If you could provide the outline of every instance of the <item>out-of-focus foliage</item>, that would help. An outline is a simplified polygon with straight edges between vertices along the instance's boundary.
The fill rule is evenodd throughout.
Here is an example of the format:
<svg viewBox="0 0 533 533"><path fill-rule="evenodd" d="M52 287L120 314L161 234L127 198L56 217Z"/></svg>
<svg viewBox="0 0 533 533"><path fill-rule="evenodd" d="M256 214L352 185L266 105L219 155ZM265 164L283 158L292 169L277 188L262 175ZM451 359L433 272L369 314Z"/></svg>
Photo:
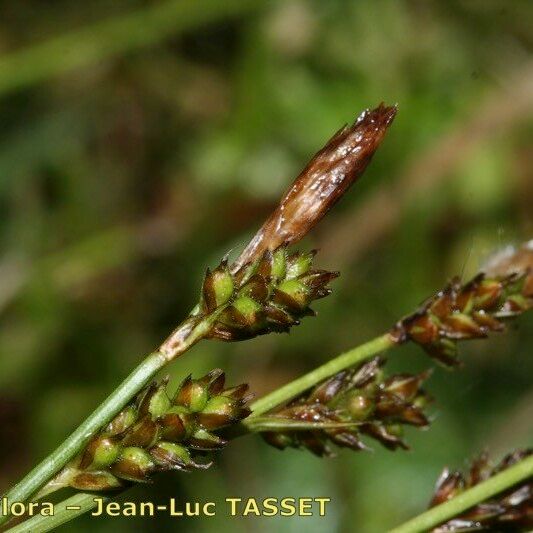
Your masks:
<svg viewBox="0 0 533 533"><path fill-rule="evenodd" d="M493 248L533 237L533 192L530 155L533 66L531 59L531 3L518 0L410 2L289 0L281 2L258 2L206 24L193 12L175 33L166 29L147 46L126 43L118 54L103 56L0 95L0 358L1 486L5 487L60 442L148 351L162 340L198 299L203 272L229 250L243 246L296 174L328 137L362 110L383 101L400 105L397 119L366 174L307 241L321 250L319 266L342 271L332 296L316 305L319 317L305 321L289 335L271 335L236 344L204 341L170 368L173 384L185 373L202 373L217 365L225 369L231 382L248 381L257 393L266 392L344 350L385 330L456 273L468 278ZM439 369L426 386L437 398L431 430L408 434L412 452L340 453L336 459L322 460L290 450L281 453L250 437L230 444L210 471L162 477L154 487L136 488L130 497L163 501L169 498L221 502L216 518L81 519L62 527L62 531L136 531L141 527L149 530L234 531L382 531L425 508L435 479L444 464L457 464L487 446L495 453L532 444L533 317L524 315L510 334L461 346L465 368L452 374ZM0 1L0 62L17 52L81 28L154 8L165 1L40 2L36 0ZM328 496L333 499L326 518L229 518L222 505L224 497ZM391 371L419 372L428 362L416 346L406 346L391 361ZM57 56L36 55L38 62L57 61ZM79 45L63 52L85 54ZM20 72L4 70L3 75L21 76ZM189 2L192 12L203 2Z"/></svg>

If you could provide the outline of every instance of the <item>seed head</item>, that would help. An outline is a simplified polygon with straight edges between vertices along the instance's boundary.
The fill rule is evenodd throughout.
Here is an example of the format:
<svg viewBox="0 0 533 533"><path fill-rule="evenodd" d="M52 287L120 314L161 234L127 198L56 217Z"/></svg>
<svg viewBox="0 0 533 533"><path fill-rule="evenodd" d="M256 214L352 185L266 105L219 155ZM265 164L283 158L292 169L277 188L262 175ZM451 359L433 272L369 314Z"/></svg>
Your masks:
<svg viewBox="0 0 533 533"><path fill-rule="evenodd" d="M375 358L357 368L340 372L282 408L267 416L271 427L273 422L277 429L273 431L266 431L263 435L267 442L280 449L290 447L307 449L319 456L331 455L331 444L358 450L367 448L361 439L364 435L372 437L391 450L408 447L402 439L402 425L425 427L430 423L422 410L430 399L421 388L422 383L428 378L429 371L418 375L399 374L386 379L381 368L385 361L380 358ZM257 417L255 421L260 424Z"/></svg>
<svg viewBox="0 0 533 533"><path fill-rule="evenodd" d="M293 325L297 325L304 316L315 315L314 311L309 307L312 301L326 296L331 293L328 283L339 275L335 272L313 269L312 264L316 252L289 254L284 245L273 251L267 250L258 261L243 266L233 273L231 283L225 283L226 288L231 286L232 290L231 294L224 288L224 298L217 297L213 277L215 272L223 270L229 276L225 261L212 272L208 271L204 280L201 307L202 313L207 314L216 310L215 303L221 301L223 308L207 337L228 341L241 340L272 332L287 332Z"/></svg>
<svg viewBox="0 0 533 533"><path fill-rule="evenodd" d="M189 471L195 468L206 468L211 464L197 462L195 458L197 454L222 448L227 442L215 433L220 429L239 422L250 413L247 404L251 398L246 384L224 389L225 377L222 370L217 368L198 380L186 377L173 395L168 395L168 379L150 385L138 395L137 399L125 408L98 434L92 439L75 462L69 486L83 490L102 490L122 487L123 481L138 482L149 482L153 473L165 470Z"/></svg>

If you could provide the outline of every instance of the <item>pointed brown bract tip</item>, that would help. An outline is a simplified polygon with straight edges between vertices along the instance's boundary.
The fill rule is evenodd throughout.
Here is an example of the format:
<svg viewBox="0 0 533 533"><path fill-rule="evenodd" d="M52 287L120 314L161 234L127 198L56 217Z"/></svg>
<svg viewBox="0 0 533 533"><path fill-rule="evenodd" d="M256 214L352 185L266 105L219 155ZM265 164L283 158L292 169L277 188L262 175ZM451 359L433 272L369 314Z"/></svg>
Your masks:
<svg viewBox="0 0 533 533"><path fill-rule="evenodd" d="M267 250L274 250L283 244L290 245L302 239L346 192L350 186L362 175L383 138L397 111L396 105L391 107L380 104L376 109L364 111L351 126L346 126L339 130L311 160L284 195L280 203L233 265L231 270L235 271L245 264L255 261Z"/></svg>

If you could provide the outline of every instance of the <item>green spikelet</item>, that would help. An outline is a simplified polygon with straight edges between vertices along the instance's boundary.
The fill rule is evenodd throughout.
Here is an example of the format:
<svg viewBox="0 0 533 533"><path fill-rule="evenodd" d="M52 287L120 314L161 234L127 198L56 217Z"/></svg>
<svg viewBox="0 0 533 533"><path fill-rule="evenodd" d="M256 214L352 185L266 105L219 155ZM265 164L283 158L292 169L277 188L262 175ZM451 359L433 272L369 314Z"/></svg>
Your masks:
<svg viewBox="0 0 533 533"><path fill-rule="evenodd" d="M208 270L204 278L199 317L208 314L223 306L217 320L213 325L209 337L227 341L240 340L271 332L286 332L304 316L315 315L309 306L313 300L327 296L332 291L327 286L331 280L337 277L338 273L312 269L313 258L316 252L288 254L285 245L272 252L267 250L258 262L247 264L232 273L225 259L214 271Z"/></svg>
<svg viewBox="0 0 533 533"><path fill-rule="evenodd" d="M168 379L158 384L153 383L140 393L135 401L123 409L101 432L95 436L70 467L70 487L82 490L102 490L118 488L126 482L147 482L155 472L170 470L189 471L196 468L207 468L212 463L200 463L194 460L199 451L210 451L222 448L227 442L214 432L222 428L238 422L250 414L247 404L251 397L246 384L225 389L225 374L217 368L198 380L187 377L171 397L168 393Z"/></svg>

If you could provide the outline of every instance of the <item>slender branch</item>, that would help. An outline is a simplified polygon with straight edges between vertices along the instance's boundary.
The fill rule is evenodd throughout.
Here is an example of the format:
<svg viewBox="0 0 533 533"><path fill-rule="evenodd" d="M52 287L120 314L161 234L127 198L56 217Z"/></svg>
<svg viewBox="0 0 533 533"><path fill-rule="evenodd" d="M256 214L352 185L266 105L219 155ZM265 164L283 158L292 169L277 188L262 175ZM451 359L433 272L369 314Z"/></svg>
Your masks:
<svg viewBox="0 0 533 533"><path fill-rule="evenodd" d="M287 419L289 418L255 416L246 426L249 432L254 433L277 431L304 431L315 430L338 429L346 429L355 428L362 425L362 422L312 422Z"/></svg>
<svg viewBox="0 0 533 533"><path fill-rule="evenodd" d="M529 457L467 490L454 498L423 513L403 524L393 529L388 533L416 533L428 531L468 509L511 487L524 480L533 476L533 455Z"/></svg>
<svg viewBox="0 0 533 533"><path fill-rule="evenodd" d="M387 333L352 349L340 355L301 377L270 393L259 399L251 405L252 414L241 423L245 426L252 422L253 418L269 411L280 404L284 403L322 381L330 377L340 371L363 361L379 353L389 349L396 345L396 342L391 335Z"/></svg>

